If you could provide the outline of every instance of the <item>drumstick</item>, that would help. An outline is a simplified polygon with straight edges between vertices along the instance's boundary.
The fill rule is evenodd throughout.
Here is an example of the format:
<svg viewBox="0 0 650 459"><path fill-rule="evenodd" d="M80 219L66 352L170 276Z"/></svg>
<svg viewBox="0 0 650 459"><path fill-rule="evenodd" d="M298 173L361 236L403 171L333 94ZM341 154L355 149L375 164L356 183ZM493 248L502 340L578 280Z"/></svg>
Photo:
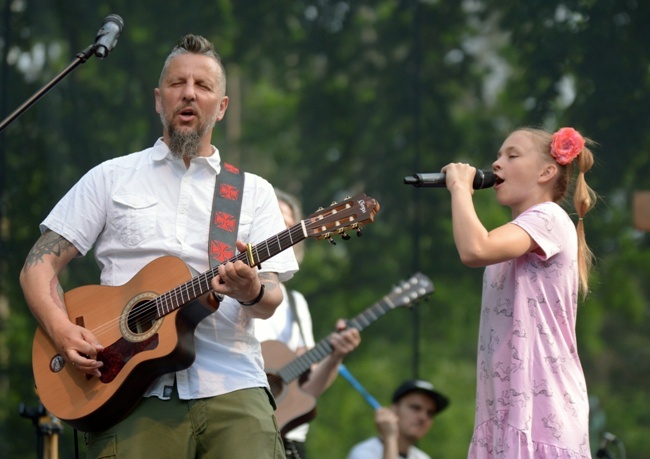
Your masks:
<svg viewBox="0 0 650 459"><path fill-rule="evenodd" d="M340 364L338 370L339 374L343 376L364 398L375 410L379 409L381 406L377 400L373 396L369 394L367 390L357 381L344 364Z"/></svg>

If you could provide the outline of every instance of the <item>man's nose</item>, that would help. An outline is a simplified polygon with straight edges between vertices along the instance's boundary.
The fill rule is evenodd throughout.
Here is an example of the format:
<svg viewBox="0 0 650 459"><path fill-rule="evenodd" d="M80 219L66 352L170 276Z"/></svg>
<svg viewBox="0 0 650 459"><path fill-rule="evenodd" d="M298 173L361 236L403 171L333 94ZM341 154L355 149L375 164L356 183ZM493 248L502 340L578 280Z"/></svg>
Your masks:
<svg viewBox="0 0 650 459"><path fill-rule="evenodd" d="M192 83L188 83L183 86L182 96L184 100L191 100L189 101L195 100L196 96L194 85Z"/></svg>

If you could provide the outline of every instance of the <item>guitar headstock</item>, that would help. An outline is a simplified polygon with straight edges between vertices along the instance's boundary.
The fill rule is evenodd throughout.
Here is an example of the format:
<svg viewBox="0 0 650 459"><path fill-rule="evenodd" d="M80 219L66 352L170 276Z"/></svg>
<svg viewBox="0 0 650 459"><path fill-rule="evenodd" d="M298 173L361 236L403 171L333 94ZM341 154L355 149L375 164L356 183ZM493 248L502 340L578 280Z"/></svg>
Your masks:
<svg viewBox="0 0 650 459"><path fill-rule="evenodd" d="M320 209L303 220L304 228L308 237L320 239L326 239L333 243L332 236L337 235L342 235L343 239L349 239L350 237L346 232L350 230L356 230L359 236L361 233L361 227L374 221L375 214L379 211L380 205L376 200L362 193L350 198L346 198L343 202L335 203L324 209Z"/></svg>
<svg viewBox="0 0 650 459"><path fill-rule="evenodd" d="M434 290L433 282L425 275L421 273L417 273L407 280L400 282L398 286L394 287L390 294L385 297L394 307L409 306L415 302L431 294Z"/></svg>

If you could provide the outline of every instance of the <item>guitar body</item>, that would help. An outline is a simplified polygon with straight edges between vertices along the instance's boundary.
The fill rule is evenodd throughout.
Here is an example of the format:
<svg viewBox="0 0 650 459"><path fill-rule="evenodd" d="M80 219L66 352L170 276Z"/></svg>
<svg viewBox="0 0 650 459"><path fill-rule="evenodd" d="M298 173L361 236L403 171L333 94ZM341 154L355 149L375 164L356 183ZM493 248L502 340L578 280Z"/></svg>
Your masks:
<svg viewBox="0 0 650 459"><path fill-rule="evenodd" d="M101 378L93 377L80 372L63 360L47 334L39 326L34 337L32 354L34 375L37 389L43 405L55 416L79 430L91 432L104 430L122 419L133 409L152 382L161 375L189 367L195 359L194 331L199 322L215 310L204 302L195 300L159 319L144 315L138 307L148 301L191 279L190 271L183 261L175 257L161 257L148 264L126 284L117 287L93 285L76 288L65 294L66 310L71 321L92 331L105 349L97 356L104 364Z"/></svg>
<svg viewBox="0 0 650 459"><path fill-rule="evenodd" d="M265 371L273 395L276 401L277 407L275 415L280 431L284 435L294 428L314 418L316 414L316 399L310 395L301 390L297 378L286 384L277 372L296 358L296 354L289 349L283 342L270 340L261 343L261 348L264 361Z"/></svg>

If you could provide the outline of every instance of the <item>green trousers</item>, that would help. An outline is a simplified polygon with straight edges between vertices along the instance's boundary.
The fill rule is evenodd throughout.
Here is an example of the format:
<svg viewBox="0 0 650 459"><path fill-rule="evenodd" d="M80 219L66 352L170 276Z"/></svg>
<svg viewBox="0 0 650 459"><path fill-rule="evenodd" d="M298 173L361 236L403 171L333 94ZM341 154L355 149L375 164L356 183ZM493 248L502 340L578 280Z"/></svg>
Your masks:
<svg viewBox="0 0 650 459"><path fill-rule="evenodd" d="M132 459L154 458L187 459L201 458L220 459L285 459L285 454L269 397L263 388L241 390L211 398L185 401L179 399L175 390L172 400L165 401L154 397L143 399L128 417L105 432L86 434L87 458L109 458Z"/></svg>

